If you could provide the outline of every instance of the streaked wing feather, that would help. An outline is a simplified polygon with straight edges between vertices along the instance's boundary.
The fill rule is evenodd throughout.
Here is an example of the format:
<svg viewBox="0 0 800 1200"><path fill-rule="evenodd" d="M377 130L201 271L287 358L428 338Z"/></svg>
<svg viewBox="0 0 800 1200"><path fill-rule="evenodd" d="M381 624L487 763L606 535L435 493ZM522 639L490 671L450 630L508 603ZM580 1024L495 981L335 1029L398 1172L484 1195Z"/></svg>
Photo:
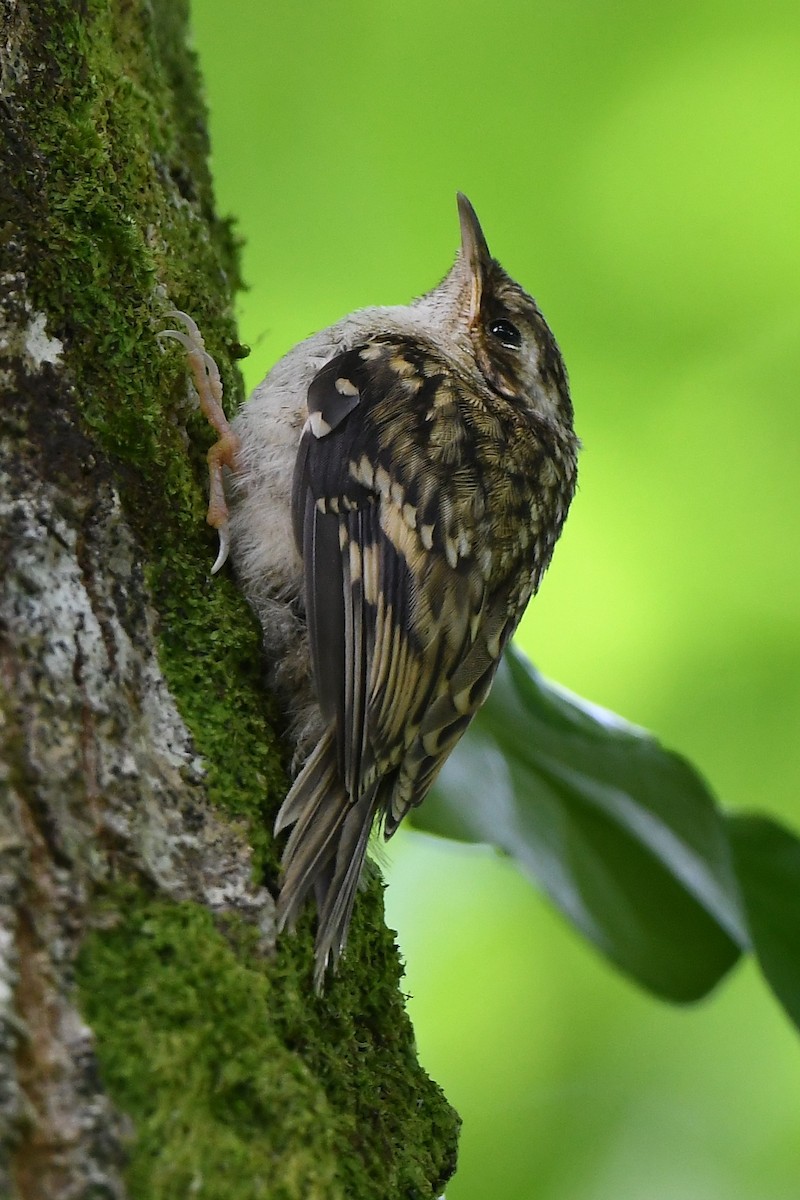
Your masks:
<svg viewBox="0 0 800 1200"><path fill-rule="evenodd" d="M306 610L315 684L323 717L334 726L341 778L352 800L360 794L372 759L369 753L366 688L375 632L365 592L378 587L370 548L375 538L375 496L349 473L359 426L347 419L360 403L366 368L357 348L331 359L313 380L308 393L309 419L298 450L293 487L293 513L304 565Z"/></svg>
<svg viewBox="0 0 800 1200"><path fill-rule="evenodd" d="M345 655L345 596L346 580L340 544L339 519L333 515L320 513L312 496L307 494L303 546L306 577L306 603L311 652L320 707L324 720L342 720L345 701L343 691Z"/></svg>
<svg viewBox="0 0 800 1200"><path fill-rule="evenodd" d="M352 797L358 794L368 758L367 725L366 717L368 660L367 655L367 629L369 619L366 608L364 581L364 561L369 552L369 515L374 506L370 504L366 509L352 510L339 519L346 532L346 545L342 552L344 568L345 652L344 670L345 696L344 710L338 732L342 745L344 760L344 780L347 791Z"/></svg>

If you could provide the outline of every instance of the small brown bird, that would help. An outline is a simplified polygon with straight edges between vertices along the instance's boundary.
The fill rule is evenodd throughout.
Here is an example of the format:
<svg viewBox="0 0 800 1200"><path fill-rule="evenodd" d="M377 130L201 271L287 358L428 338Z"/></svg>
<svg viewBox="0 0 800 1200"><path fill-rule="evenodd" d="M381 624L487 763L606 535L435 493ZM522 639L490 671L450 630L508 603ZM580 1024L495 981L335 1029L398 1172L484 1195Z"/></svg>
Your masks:
<svg viewBox="0 0 800 1200"><path fill-rule="evenodd" d="M200 399L222 438L210 454L213 496L208 519L221 530L220 566L230 548L239 580L260 618L275 681L292 704L302 767L277 817L275 833L289 829L278 908L280 928L292 926L310 891L315 892L318 914L314 979L317 990L343 950L368 842L376 817L389 839L407 812L422 802L447 758L487 695L502 654L549 563L575 490L577 443L565 368L554 337L532 298L492 259L476 215L466 196L458 195L462 242L455 264L440 285L407 306L362 309L295 347L271 371L229 427L221 411L216 371L192 322L188 335L169 330L190 348ZM223 462L232 468L228 483L229 522L220 482Z"/></svg>

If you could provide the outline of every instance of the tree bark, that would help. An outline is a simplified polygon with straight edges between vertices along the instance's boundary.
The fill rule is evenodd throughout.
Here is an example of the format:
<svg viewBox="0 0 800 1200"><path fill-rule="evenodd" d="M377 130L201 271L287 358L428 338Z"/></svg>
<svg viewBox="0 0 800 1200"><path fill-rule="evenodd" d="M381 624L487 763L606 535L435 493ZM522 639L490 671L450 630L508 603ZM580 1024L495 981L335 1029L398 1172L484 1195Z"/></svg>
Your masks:
<svg viewBox="0 0 800 1200"><path fill-rule="evenodd" d="M204 453L212 438L192 406L182 354L155 337L174 306L192 312L223 372L228 398L240 396L231 300L238 278L235 238L214 215L204 115L183 0L0 0L0 112L3 162L0 183L0 565L0 1196L15 1200L72 1200L77 1197L314 1200L438 1196L454 1165L457 1117L419 1066L398 986L401 970L375 878L358 901L347 958L322 1000L311 991L313 919L276 945L273 917L277 859L268 830L286 788L280 714L262 684L259 631L230 578L210 579L214 537L204 525Z"/></svg>

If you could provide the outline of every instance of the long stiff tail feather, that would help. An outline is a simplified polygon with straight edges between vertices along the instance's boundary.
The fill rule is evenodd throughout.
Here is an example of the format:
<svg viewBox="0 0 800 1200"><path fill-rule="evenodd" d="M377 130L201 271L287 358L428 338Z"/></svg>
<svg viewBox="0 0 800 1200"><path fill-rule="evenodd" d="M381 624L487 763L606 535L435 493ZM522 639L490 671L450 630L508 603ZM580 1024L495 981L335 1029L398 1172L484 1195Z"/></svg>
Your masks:
<svg viewBox="0 0 800 1200"><path fill-rule="evenodd" d="M277 910L279 931L293 927L309 893L314 890L318 913L315 953L314 986L321 993L327 968L334 967L344 947L376 807L377 786L353 801L341 781L337 766L337 753L333 733L324 735L294 783L277 816L274 833L292 827L282 858L282 878Z"/></svg>

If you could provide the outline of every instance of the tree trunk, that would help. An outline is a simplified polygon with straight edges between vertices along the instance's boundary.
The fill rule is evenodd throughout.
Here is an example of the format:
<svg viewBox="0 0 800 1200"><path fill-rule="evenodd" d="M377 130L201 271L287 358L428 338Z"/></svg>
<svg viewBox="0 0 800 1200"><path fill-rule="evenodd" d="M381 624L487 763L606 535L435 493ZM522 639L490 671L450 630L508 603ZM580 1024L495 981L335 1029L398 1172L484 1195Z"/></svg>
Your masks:
<svg viewBox="0 0 800 1200"><path fill-rule="evenodd" d="M222 370L229 399L240 395L231 295L238 282L235 239L213 212L204 115L183 0L0 0L0 230L0 564L0 1196L15 1200L118 1197L309 1200L436 1197L454 1167L457 1117L418 1065L398 985L402 974L391 935L383 925L380 882L375 878L358 901L347 957L322 1000L311 991L313 918L276 946L273 917L277 859L268 830L286 788L280 717L261 680L259 631L230 578L210 579L215 540L204 524L204 454L212 437L192 405L182 353L155 336L175 306L192 312Z"/></svg>

